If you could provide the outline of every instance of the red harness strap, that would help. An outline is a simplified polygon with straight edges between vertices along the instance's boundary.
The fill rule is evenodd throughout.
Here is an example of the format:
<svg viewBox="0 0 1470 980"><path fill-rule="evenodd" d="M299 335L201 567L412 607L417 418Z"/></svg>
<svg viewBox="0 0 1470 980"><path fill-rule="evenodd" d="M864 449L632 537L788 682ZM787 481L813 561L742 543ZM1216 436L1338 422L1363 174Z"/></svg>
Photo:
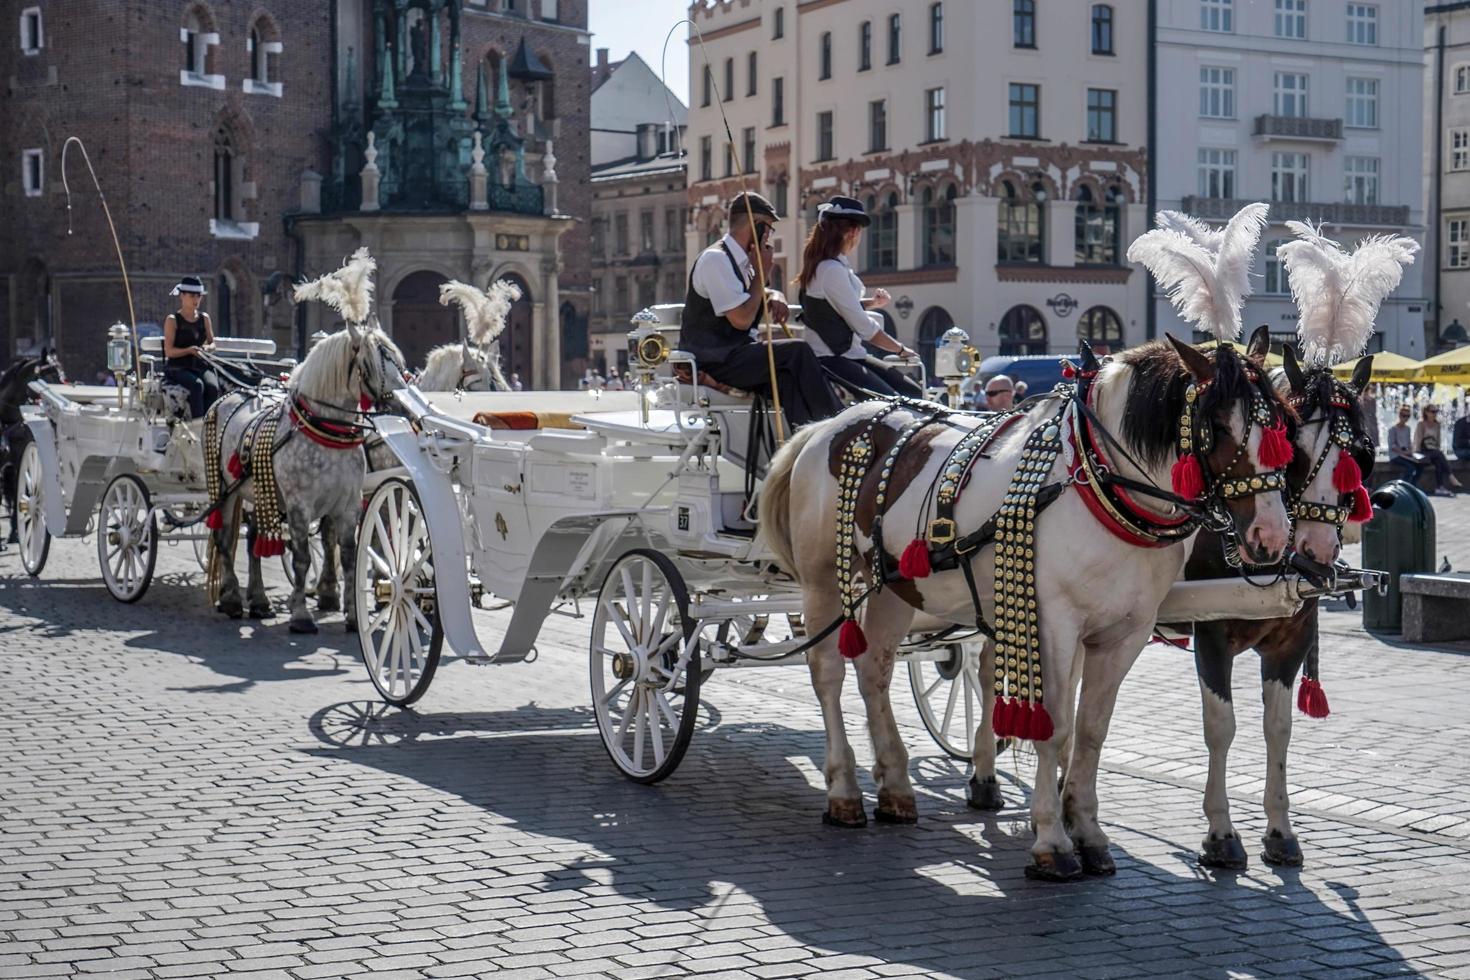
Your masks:
<svg viewBox="0 0 1470 980"><path fill-rule="evenodd" d="M1103 467L1108 465L1107 459L1091 435L1091 425L1084 413L1068 437L1074 453L1069 468L1069 475L1079 496L1097 521L1114 536L1137 547L1159 548L1174 544L1175 540L1146 538L1119 520L1101 498L1101 490L1095 486L1083 468L1083 452L1090 450L1093 456ZM1166 528L1177 527L1190 521L1188 514L1175 518L1165 518L1144 508L1131 497L1123 487L1115 490L1115 506L1125 510L1128 517L1136 518L1139 524ZM1079 445L1077 434L1079 426L1084 433L1088 446ZM1090 388L1086 397L1091 402L1092 392Z"/></svg>
<svg viewBox="0 0 1470 980"><path fill-rule="evenodd" d="M360 427L349 423L339 423L313 416L296 400L290 404L293 426L310 440L326 449L345 450L362 446L366 438Z"/></svg>

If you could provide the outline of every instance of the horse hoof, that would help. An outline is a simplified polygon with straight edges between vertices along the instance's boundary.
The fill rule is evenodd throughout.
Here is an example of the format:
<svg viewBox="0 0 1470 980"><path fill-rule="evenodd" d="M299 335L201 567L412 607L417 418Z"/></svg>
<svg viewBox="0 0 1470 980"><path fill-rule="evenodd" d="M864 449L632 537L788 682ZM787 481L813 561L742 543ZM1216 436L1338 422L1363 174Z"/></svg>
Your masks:
<svg viewBox="0 0 1470 980"><path fill-rule="evenodd" d="M238 602L225 602L221 601L216 607L218 612L223 614L232 619L239 619L243 617L244 613L244 606Z"/></svg>
<svg viewBox="0 0 1470 980"><path fill-rule="evenodd" d="M1084 873L1090 876L1110 876L1116 874L1117 868L1108 845L1088 845L1084 844L1078 846L1078 852Z"/></svg>
<svg viewBox="0 0 1470 980"><path fill-rule="evenodd" d="M337 612L341 610L340 598L333 596L319 596L317 600L317 610L320 612Z"/></svg>
<svg viewBox="0 0 1470 980"><path fill-rule="evenodd" d="M972 777L968 782L967 793L967 804L969 808L987 812L997 812L1004 808L1005 801L996 777L990 776L983 780L978 780Z"/></svg>
<svg viewBox="0 0 1470 980"><path fill-rule="evenodd" d="M1080 880L1084 873L1082 864L1075 854L1068 852L1052 852L1032 855L1032 862L1025 867L1025 876L1030 880L1054 882L1068 882Z"/></svg>
<svg viewBox="0 0 1470 980"><path fill-rule="evenodd" d="M1297 838L1288 838L1272 834L1262 838L1263 847L1262 858L1267 864L1275 866L1300 867L1305 863Z"/></svg>
<svg viewBox="0 0 1470 980"><path fill-rule="evenodd" d="M318 628L314 621L309 619L301 620L292 619L289 624L289 632L299 634L317 634Z"/></svg>
<svg viewBox="0 0 1470 980"><path fill-rule="evenodd" d="M866 826L867 818L863 810L861 798L856 800L829 800L828 808L822 815L823 825L848 829L854 829Z"/></svg>
<svg viewBox="0 0 1470 980"><path fill-rule="evenodd" d="M1248 866L1248 856L1239 837L1232 833L1228 836L1219 838L1208 836L1202 841L1201 849L1198 855L1198 862L1203 867L1228 870L1246 870Z"/></svg>
<svg viewBox="0 0 1470 980"><path fill-rule="evenodd" d="M263 619L270 618L274 611L270 603L264 604L252 604L248 609L248 616L252 619Z"/></svg>

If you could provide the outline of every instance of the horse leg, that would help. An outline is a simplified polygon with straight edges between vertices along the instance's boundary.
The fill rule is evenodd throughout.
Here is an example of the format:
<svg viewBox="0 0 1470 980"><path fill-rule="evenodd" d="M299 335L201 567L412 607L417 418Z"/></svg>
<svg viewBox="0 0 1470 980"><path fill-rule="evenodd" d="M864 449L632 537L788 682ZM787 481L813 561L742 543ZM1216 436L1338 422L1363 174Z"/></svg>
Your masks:
<svg viewBox="0 0 1470 980"><path fill-rule="evenodd" d="M215 560L220 563L218 610L233 619L240 619L244 614L244 607L234 566L234 546L238 539L242 516L238 499L224 501L219 508L223 516L222 527L213 531L216 553Z"/></svg>
<svg viewBox="0 0 1470 980"><path fill-rule="evenodd" d="M1037 757L1036 775L1033 786L1031 815L1037 838L1031 849L1032 861L1024 871L1028 878L1052 881L1071 881L1082 877L1083 870L1064 822L1058 778L1060 751L1071 737L1074 719L1074 698L1065 678L1070 678L1075 660L1081 653L1077 626L1058 619L1041 623L1043 678L1056 678L1057 682L1044 685L1044 703L1053 723L1053 736L1050 740L1033 742Z"/></svg>
<svg viewBox="0 0 1470 980"><path fill-rule="evenodd" d="M1293 721L1293 687L1303 660L1315 651L1318 641L1316 612L1314 608L1303 619L1301 631L1288 631L1282 636L1274 636L1260 644L1264 717L1263 722L1267 752L1267 770L1263 805L1267 816L1267 832L1263 840L1262 860L1271 865L1302 866L1304 857L1290 821L1286 766Z"/></svg>
<svg viewBox="0 0 1470 980"><path fill-rule="evenodd" d="M291 510L288 514L287 524L289 529L294 583L288 604L290 616L289 629L292 633L313 634L319 631L306 604L306 592L311 563L309 522L301 511Z"/></svg>
<svg viewBox="0 0 1470 980"><path fill-rule="evenodd" d="M890 699L891 685L898 647L912 620L911 609L892 592L884 591L869 598L863 618L869 649L855 661L859 688L864 700L875 759L872 773L878 792L878 804L873 817L880 823L911 824L917 822L918 816L914 791L908 773L908 755L893 712Z"/></svg>
<svg viewBox="0 0 1470 980"><path fill-rule="evenodd" d="M356 631L356 594L354 586L357 557L355 515L352 508L360 507L355 497L350 507L334 519L336 538L335 542L324 540L325 559L324 564L335 569L334 552L340 552L342 577L341 582L342 606L344 613L344 626L347 631Z"/></svg>
<svg viewBox="0 0 1470 980"><path fill-rule="evenodd" d="M809 650L808 663L814 690L823 714L826 737L824 772L827 788L827 808L823 815L824 824L842 827L860 827L866 824L861 791L857 783L855 757L846 733L841 704L841 693L847 665L837 650L836 636L830 636ZM804 589L804 619L810 629L822 629L842 612L840 598L830 585L824 586L815 582Z"/></svg>
<svg viewBox="0 0 1470 980"><path fill-rule="evenodd" d="M340 522L329 515L322 518L319 524L319 535L323 551L322 566L315 588L317 612L335 612L341 609L341 588L337 573L335 554L337 543L337 535L336 528Z"/></svg>
<svg viewBox="0 0 1470 980"><path fill-rule="evenodd" d="M18 528L18 486L19 464L18 458L13 461L8 459L0 470L3 474L4 500L10 516L10 529L4 543L13 544L19 543Z"/></svg>
<svg viewBox="0 0 1470 980"><path fill-rule="evenodd" d="M1248 856L1232 824L1227 788L1227 759L1236 730L1232 693L1232 671L1234 652L1229 649L1227 631L1223 623L1207 622L1195 625L1195 659L1202 702L1204 735L1209 754L1208 772L1203 807L1208 823L1208 832L1201 844L1199 863L1207 867L1242 870L1248 867Z"/></svg>
<svg viewBox="0 0 1470 980"><path fill-rule="evenodd" d="M983 643L979 657L980 698L982 707L981 721L974 735L972 754L973 772L967 787L967 805L973 809L990 812L1000 811L1004 806L1004 799L996 774L997 745L992 723L994 699L991 693L994 658L994 641L987 639Z"/></svg>

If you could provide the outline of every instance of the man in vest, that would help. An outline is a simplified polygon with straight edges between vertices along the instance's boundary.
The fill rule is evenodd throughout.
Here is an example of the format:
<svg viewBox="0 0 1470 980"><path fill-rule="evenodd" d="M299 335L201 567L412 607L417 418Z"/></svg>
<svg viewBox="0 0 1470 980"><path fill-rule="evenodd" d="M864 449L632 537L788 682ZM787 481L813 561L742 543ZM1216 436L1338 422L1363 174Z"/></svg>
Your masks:
<svg viewBox="0 0 1470 980"><path fill-rule="evenodd" d="M762 195L751 192L734 197L728 208L728 234L698 256L691 272L682 314L679 347L695 355L700 369L723 384L770 397L770 373L765 339L752 329L760 319L763 292L773 321L783 324L789 312L779 292L759 280L753 256L756 248L761 248L761 269L770 278L775 254L766 241L780 215ZM801 340L783 339L772 342L781 406L793 427L837 414L843 408L830 387L810 346ZM747 202L755 224L747 213Z"/></svg>

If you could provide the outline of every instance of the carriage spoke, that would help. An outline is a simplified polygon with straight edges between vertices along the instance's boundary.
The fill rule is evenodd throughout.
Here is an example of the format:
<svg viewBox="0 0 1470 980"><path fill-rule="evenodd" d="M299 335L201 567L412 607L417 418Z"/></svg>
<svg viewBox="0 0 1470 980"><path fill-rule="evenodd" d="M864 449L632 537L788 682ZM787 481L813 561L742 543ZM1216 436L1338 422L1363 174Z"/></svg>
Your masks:
<svg viewBox="0 0 1470 980"><path fill-rule="evenodd" d="M621 576L623 587L623 595L626 605L626 616L633 635L637 637L639 642L643 640L641 624L635 617L637 594L633 582L631 570L625 565L621 570ZM636 646L636 641L630 640L630 646Z"/></svg>
<svg viewBox="0 0 1470 980"><path fill-rule="evenodd" d="M944 683L944 679L941 674L923 693L923 697L927 699Z"/></svg>
<svg viewBox="0 0 1470 980"><path fill-rule="evenodd" d="M653 566L651 562L643 562L643 568L641 597L641 603L639 607L639 624L640 638L643 642L651 644L656 633L651 630L651 622L653 581Z"/></svg>
<svg viewBox="0 0 1470 980"><path fill-rule="evenodd" d="M941 732L947 735L949 731L957 701L960 686L955 684L951 683L949 694L941 726Z"/></svg>
<svg viewBox="0 0 1470 980"><path fill-rule="evenodd" d="M974 694L974 687L969 672L962 664L959 677L964 689L964 712L966 725L964 735L967 742L975 736L974 710L975 699Z"/></svg>
<svg viewBox="0 0 1470 980"><path fill-rule="evenodd" d="M635 706L633 762L636 768L643 768L643 762L646 721L643 688L635 688L632 700Z"/></svg>
<svg viewBox="0 0 1470 980"><path fill-rule="evenodd" d="M610 706L613 701L630 683L631 678L619 681L612 689L602 696L601 701L603 705Z"/></svg>
<svg viewBox="0 0 1470 980"><path fill-rule="evenodd" d="M655 766L661 765L665 756L661 721L655 714L653 702L654 691L646 691L644 699L644 711L647 717L652 743L653 761Z"/></svg>
<svg viewBox="0 0 1470 980"><path fill-rule="evenodd" d="M625 616L614 601L610 599L604 604L608 611L611 620L618 630L630 651L638 648L639 644L632 634L624 623Z"/></svg>
<svg viewBox="0 0 1470 980"><path fill-rule="evenodd" d="M671 730L677 731L679 727L679 721L663 692L657 690L653 692L653 697L661 713L667 720Z"/></svg>
<svg viewBox="0 0 1470 980"><path fill-rule="evenodd" d="M638 689L634 687L629 696L628 701L623 710L620 721L614 741L618 746L622 746L631 721L633 712L637 702Z"/></svg>
<svg viewBox="0 0 1470 980"><path fill-rule="evenodd" d="M405 603L410 612L415 624L424 635L432 635L432 625L419 607L418 603L410 600L405 600ZM415 632L416 638L419 634Z"/></svg>
<svg viewBox="0 0 1470 980"><path fill-rule="evenodd" d="M665 620L672 601L671 589L661 589L659 607L654 615L650 631L650 637L660 636L664 628Z"/></svg>

